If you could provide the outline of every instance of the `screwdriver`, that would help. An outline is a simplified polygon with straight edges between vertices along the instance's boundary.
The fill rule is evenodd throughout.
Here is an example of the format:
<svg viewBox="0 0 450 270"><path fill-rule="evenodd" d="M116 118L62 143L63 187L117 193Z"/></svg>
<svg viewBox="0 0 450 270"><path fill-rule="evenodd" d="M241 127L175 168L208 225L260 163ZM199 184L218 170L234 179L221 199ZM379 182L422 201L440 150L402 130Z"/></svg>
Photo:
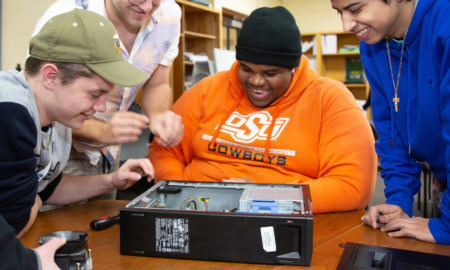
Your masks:
<svg viewBox="0 0 450 270"><path fill-rule="evenodd" d="M119 223L120 219L120 214L116 216L106 216L100 217L92 221L91 221L90 225L91 229L96 230L103 230L111 227L114 225Z"/></svg>

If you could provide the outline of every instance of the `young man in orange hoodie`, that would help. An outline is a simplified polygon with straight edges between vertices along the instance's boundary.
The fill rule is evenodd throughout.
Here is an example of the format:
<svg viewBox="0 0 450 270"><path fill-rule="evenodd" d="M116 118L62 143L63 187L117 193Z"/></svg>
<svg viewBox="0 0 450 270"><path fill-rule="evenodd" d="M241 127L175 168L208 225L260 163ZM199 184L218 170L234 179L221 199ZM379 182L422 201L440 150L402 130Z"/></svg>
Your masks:
<svg viewBox="0 0 450 270"><path fill-rule="evenodd" d="M236 52L237 60L229 71L221 72L204 79L185 93L174 105L173 111L182 116L185 132L182 142L174 147L164 147L155 142L150 147L149 156L155 168L155 180L218 181L244 181L260 183L289 184L309 184L315 213L363 209L370 200L375 184L377 158L374 149L374 138L367 120L349 91L342 83L319 76L309 68L308 58L302 56L300 32L292 15L283 7L257 9L245 20L237 41Z"/></svg>

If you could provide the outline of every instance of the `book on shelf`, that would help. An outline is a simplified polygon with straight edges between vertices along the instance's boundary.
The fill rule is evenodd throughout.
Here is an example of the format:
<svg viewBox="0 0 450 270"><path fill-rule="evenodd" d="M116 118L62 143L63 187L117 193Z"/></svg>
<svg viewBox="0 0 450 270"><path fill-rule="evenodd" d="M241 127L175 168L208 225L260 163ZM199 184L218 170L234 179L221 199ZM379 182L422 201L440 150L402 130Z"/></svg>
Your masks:
<svg viewBox="0 0 450 270"><path fill-rule="evenodd" d="M321 36L321 45L322 53L325 54L336 54L337 52L337 35L335 34L327 34Z"/></svg>
<svg viewBox="0 0 450 270"><path fill-rule="evenodd" d="M344 45L343 47L339 49L339 53L357 53L361 52L359 50L359 45Z"/></svg>
<svg viewBox="0 0 450 270"><path fill-rule="evenodd" d="M210 5L210 3L206 0L189 0L192 2L204 5L209 7Z"/></svg>
<svg viewBox="0 0 450 270"><path fill-rule="evenodd" d="M362 62L360 56L355 56L357 57L346 57L346 78L345 83L351 84L355 84L364 83L364 75Z"/></svg>

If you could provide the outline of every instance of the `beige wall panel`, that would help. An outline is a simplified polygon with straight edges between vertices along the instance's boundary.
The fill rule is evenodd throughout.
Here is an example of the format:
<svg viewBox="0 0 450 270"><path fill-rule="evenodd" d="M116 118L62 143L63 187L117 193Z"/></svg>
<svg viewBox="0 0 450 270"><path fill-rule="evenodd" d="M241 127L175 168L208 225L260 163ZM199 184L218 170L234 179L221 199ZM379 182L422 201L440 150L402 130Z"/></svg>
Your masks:
<svg viewBox="0 0 450 270"><path fill-rule="evenodd" d="M336 31L342 31L342 24L340 18L335 10L332 8L329 0L214 0L210 0L216 10L222 10L223 7L244 14L249 14L258 7L266 6L270 7L277 6L283 6L289 10L294 16L301 31L305 33Z"/></svg>
<svg viewBox="0 0 450 270"><path fill-rule="evenodd" d="M293 14L300 29L304 33L319 32L338 31L342 31L342 24L340 18L337 13L333 8L332 10L331 4L329 0L284 0L286 1L281 1L286 8Z"/></svg>
<svg viewBox="0 0 450 270"><path fill-rule="evenodd" d="M213 8L217 10L222 10L222 8L226 8L237 12L242 14L246 14L249 15L255 8L266 6L271 7L280 5L284 4L282 0L212 0L210 1L213 5Z"/></svg>
<svg viewBox="0 0 450 270"><path fill-rule="evenodd" d="M3 27L2 48L2 70L14 69L18 63L23 67L27 55L28 45L29 41L34 30L35 24L47 8L55 0L3 0L3 15L1 19Z"/></svg>
<svg viewBox="0 0 450 270"><path fill-rule="evenodd" d="M3 0L3 15L1 19L3 27L2 50L2 70L14 68L19 62L22 67L25 61L28 43L37 21L46 9L55 0ZM271 7L280 5L286 7L293 14L302 33L337 31L342 31L342 25L340 19L335 10L332 9L329 0L210 0L214 9L220 10L224 7L243 14L249 14L255 9L262 6L267 6Z"/></svg>

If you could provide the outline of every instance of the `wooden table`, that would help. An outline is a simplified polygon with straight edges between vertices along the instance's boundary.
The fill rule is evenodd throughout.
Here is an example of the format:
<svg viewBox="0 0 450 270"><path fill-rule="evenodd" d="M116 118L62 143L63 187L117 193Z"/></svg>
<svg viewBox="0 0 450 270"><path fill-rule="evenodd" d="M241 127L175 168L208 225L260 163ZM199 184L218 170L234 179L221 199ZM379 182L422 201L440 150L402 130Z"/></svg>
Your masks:
<svg viewBox="0 0 450 270"><path fill-rule="evenodd" d="M92 202L80 205L39 213L34 226L20 239L25 247L37 247L39 237L47 233L58 231L71 230L83 231L89 234L88 246L92 250L93 270L104 269L194 269L198 270L205 269L291 269L308 268L306 267L277 265L267 265L235 263L203 261L130 256L120 255L119 229L118 225L102 231L93 231L89 225L92 220L102 216L113 216L118 214L120 209L126 205L129 201L110 200ZM313 250L311 268L318 269L336 269L344 249L339 244L349 242L403 249L445 255L450 256L450 246L427 243L407 238L393 238L382 232L361 224L360 218L365 211L354 211L350 212L314 215Z"/></svg>

